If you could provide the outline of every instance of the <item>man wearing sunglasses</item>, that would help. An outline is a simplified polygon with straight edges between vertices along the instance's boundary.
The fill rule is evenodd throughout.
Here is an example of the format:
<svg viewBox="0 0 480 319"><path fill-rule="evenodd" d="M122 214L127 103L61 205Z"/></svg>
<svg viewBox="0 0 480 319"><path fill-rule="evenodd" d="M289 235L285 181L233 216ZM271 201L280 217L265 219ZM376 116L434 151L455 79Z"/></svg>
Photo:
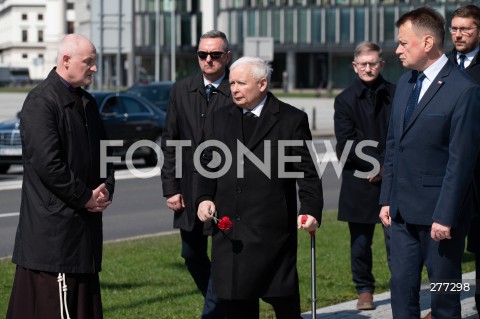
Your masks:
<svg viewBox="0 0 480 319"><path fill-rule="evenodd" d="M337 140L336 149L339 159L343 153L347 143L353 142L348 155L342 174L342 182L339 201L339 220L348 222L350 234L350 250L352 278L358 297L357 310L371 310L375 308L373 301L373 294L375 286L375 279L372 272L372 244L375 227L381 221L378 217L380 210L378 202L382 176L381 172L366 178L356 177L355 171L367 172L372 170L372 164L359 157L356 151L356 146L363 141L374 141L379 144L375 147L365 147L365 152L383 166L385 143L395 85L385 80L380 74L385 64L382 58L382 50L377 44L366 41L358 44L354 52L353 69L358 76L351 85L336 97L334 105L334 121L335 135ZM388 253L388 246L389 236L388 229L384 228L385 241Z"/></svg>
<svg viewBox="0 0 480 319"><path fill-rule="evenodd" d="M171 90L166 122L162 138L162 149L164 156L164 163L161 173L163 192L167 205L174 213L174 227L180 229L182 244L182 250L181 254L192 277L205 299L202 318L223 318L223 309L209 287L211 268L211 263L207 253L208 233L196 215L195 200L193 189L194 170L193 155L197 147L205 140L204 129L209 123L213 112L223 106L232 102L227 65L230 61L232 55L228 48L228 41L224 32L212 30L207 32L200 37L197 54L198 61L201 72L184 79L175 83ZM189 145L179 147L174 145L180 145L180 141ZM181 172L177 170L177 162L181 167ZM181 155L177 155L177 149L181 149Z"/></svg>
<svg viewBox="0 0 480 319"><path fill-rule="evenodd" d="M480 38L480 8L474 5L466 5L455 10L452 18L450 30L454 46L448 58L467 74L480 84L480 56L479 52ZM480 170L480 158L477 162L474 181L474 194L473 198L467 199L465 204L468 210L472 212L473 217L467 239L467 250L475 254L476 266L476 278L478 287L480 272ZM475 298L476 306L480 316L480 287L477 291Z"/></svg>

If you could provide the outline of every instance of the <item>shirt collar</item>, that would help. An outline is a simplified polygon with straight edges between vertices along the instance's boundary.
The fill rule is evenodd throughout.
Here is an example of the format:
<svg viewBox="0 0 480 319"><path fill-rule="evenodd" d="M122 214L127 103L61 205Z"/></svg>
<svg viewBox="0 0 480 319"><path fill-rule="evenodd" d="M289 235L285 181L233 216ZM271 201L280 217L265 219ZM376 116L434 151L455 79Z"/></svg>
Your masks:
<svg viewBox="0 0 480 319"><path fill-rule="evenodd" d="M461 53L457 51L456 57L458 62L458 60L462 54L466 56L466 60L470 61L474 60L473 59L479 51L480 49L480 47L477 47L476 49L470 52L466 53Z"/></svg>
<svg viewBox="0 0 480 319"><path fill-rule="evenodd" d="M424 73L426 78L431 82L432 82L434 78L438 75L441 70L445 65L448 61L448 59L445 54L441 54L443 55L426 69L422 72Z"/></svg>
<svg viewBox="0 0 480 319"><path fill-rule="evenodd" d="M219 88L218 87L224 78L225 76L225 72L220 78L213 82L210 82L203 77L204 82L204 86L208 86L206 85L210 84L214 85L215 88Z"/></svg>
<svg viewBox="0 0 480 319"><path fill-rule="evenodd" d="M251 110L250 111L251 112L258 117L259 117L261 113L265 103L266 103L267 95L256 107ZM243 110L243 114L249 112L248 110L244 109Z"/></svg>
<svg viewBox="0 0 480 319"><path fill-rule="evenodd" d="M72 93L80 94L81 92L81 88L79 87L75 87L73 86L61 76L57 73L58 77L62 83L66 86L68 90Z"/></svg>

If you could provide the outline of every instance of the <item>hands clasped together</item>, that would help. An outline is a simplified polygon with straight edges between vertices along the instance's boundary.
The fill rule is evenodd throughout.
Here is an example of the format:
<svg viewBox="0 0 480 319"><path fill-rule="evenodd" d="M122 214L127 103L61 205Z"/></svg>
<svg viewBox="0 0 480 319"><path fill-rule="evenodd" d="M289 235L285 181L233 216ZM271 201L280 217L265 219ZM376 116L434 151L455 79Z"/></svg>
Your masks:
<svg viewBox="0 0 480 319"><path fill-rule="evenodd" d="M109 192L106 188L104 182L97 187L97 188L92 191L92 195L89 201L85 204L85 208L90 212L101 212L103 211L112 203Z"/></svg>

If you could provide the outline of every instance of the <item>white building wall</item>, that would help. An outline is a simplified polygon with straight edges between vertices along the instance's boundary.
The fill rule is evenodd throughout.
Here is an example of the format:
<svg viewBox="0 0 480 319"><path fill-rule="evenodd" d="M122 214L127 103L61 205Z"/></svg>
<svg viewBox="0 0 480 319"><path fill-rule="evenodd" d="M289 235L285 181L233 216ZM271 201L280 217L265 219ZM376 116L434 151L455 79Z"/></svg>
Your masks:
<svg viewBox="0 0 480 319"><path fill-rule="evenodd" d="M3 51L0 55L0 64L4 66L15 67L25 67L29 68L30 78L35 79L42 78L44 74L44 70L39 63L38 57L45 54L45 44L42 42L38 42L38 30L45 30L46 21L44 1L11 0L13 1L4 1L0 7L0 25L2 25L0 33L0 47ZM27 31L27 42L22 42L22 30ZM39 14L43 15L43 20L39 20ZM23 15L26 15L26 20L21 19Z"/></svg>
<svg viewBox="0 0 480 319"><path fill-rule="evenodd" d="M12 67L28 67L32 80L41 80L45 78L56 63L56 54L59 42L66 32L66 21L75 21L75 12L72 10L66 10L66 4L67 0L5 0L0 5L0 51L0 65ZM22 31L27 30L27 42L22 42ZM43 41L39 42L39 31L43 31ZM27 20L22 20L22 14L27 14ZM39 14L43 16L43 19L39 19ZM68 0L68 2L75 2L72 0Z"/></svg>
<svg viewBox="0 0 480 319"><path fill-rule="evenodd" d="M66 33L66 8L64 0L46 0L45 6L45 17L48 22L47 26L45 30L45 37L46 53L44 57L44 64L46 69L49 70L55 66L56 62L58 45L60 41Z"/></svg>
<svg viewBox="0 0 480 319"><path fill-rule="evenodd" d="M84 36L90 39L92 38L92 26L91 19L92 15L91 8L91 0L75 0L75 32ZM98 2L97 0L92 2ZM67 15L67 21L69 18Z"/></svg>
<svg viewBox="0 0 480 319"><path fill-rule="evenodd" d="M202 34L210 30L212 30L216 28L215 21L216 21L215 12L215 1L200 1L201 8L200 9L202 13Z"/></svg>

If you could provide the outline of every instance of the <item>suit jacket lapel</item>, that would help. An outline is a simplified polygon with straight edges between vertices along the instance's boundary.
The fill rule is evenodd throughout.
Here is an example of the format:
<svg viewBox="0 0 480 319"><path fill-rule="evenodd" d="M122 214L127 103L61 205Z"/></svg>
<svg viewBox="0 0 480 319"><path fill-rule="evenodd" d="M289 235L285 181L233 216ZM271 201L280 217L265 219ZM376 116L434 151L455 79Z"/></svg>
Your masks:
<svg viewBox="0 0 480 319"><path fill-rule="evenodd" d="M439 73L436 77L432 82L428 89L423 96L416 107L409 122L405 128L404 132L406 132L413 124L423 110L428 104L442 86L443 86L445 78L450 74L451 70L454 66L449 60L445 66L441 69Z"/></svg>
<svg viewBox="0 0 480 319"><path fill-rule="evenodd" d="M263 108L256 127L247 145L248 149L252 149L260 142L261 142L278 120L279 107L278 100L269 93L268 92L267 100Z"/></svg>
<svg viewBox="0 0 480 319"><path fill-rule="evenodd" d="M413 88L414 83L415 85L415 81L412 80L412 71L409 73L411 74L410 79L407 83L406 85L402 85L398 86L395 93L395 97L401 97L402 99L399 103L399 105L403 107L400 108L400 113L398 116L399 120L399 124L398 128L400 131L399 137L400 135L401 137L404 131L403 125L407 106L409 97Z"/></svg>

